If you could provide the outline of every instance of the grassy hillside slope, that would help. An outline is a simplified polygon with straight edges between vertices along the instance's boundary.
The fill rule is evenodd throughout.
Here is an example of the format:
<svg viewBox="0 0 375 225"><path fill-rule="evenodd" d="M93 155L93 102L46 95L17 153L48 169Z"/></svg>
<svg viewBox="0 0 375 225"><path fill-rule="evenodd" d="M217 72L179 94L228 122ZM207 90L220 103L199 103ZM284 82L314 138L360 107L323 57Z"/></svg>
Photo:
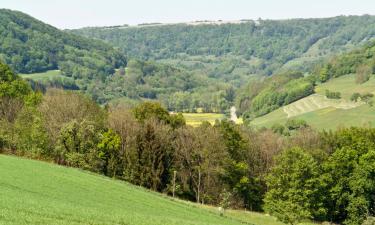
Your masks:
<svg viewBox="0 0 375 225"><path fill-rule="evenodd" d="M241 224L260 225L284 225L273 217L259 213L234 210L227 210L225 217L219 216L216 208L208 206L201 206L196 204L173 199L123 182L76 169L62 167L47 163L10 156L0 155L0 191L3 195L0 199L0 224L67 224L71 225L86 224L158 225L176 224L181 225L237 225Z"/></svg>
<svg viewBox="0 0 375 225"><path fill-rule="evenodd" d="M375 126L375 107L371 107L363 102L357 102L357 103L350 101L351 95L356 92L363 94L366 93L375 93L375 77L373 77L368 81L362 84L355 84L355 75L351 74L332 79L325 83L318 85L315 89L316 94L304 98L300 100L278 109L264 116L255 119L252 124L257 127L271 127L273 124L278 123L282 124L286 122L287 119L302 119L312 126L319 129L333 129L340 126L367 125ZM328 90L341 93L342 99L338 100L328 99L324 96L325 90Z"/></svg>
<svg viewBox="0 0 375 225"><path fill-rule="evenodd" d="M127 224L131 225L144 224L164 225L173 224L191 224L197 225L220 224L242 224L234 219L221 217L213 212L205 209L201 209L193 205L168 198L122 182L74 169L61 167L46 163L0 155L0 191L2 196L0 200L0 224L120 224Z"/></svg>

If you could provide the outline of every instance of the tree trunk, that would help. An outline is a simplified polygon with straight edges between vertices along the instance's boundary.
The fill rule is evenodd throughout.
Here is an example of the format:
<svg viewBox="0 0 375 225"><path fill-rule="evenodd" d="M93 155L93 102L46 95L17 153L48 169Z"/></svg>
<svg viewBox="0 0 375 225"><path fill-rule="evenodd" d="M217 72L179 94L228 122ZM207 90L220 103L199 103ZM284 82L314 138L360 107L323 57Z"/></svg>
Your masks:
<svg viewBox="0 0 375 225"><path fill-rule="evenodd" d="M176 175L177 171L174 171L173 180L173 199L175 196L175 191L176 179Z"/></svg>
<svg viewBox="0 0 375 225"><path fill-rule="evenodd" d="M200 192L201 178L201 171L199 167L198 170L198 179L197 194L197 203L200 203Z"/></svg>

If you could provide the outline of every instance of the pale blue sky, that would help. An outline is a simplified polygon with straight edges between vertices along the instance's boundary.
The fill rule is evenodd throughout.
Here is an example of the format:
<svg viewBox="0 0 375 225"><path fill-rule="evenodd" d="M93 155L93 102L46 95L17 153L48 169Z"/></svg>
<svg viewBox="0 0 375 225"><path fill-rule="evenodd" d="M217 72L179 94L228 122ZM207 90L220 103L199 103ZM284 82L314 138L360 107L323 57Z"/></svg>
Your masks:
<svg viewBox="0 0 375 225"><path fill-rule="evenodd" d="M186 22L198 20L225 20L256 19L260 17L264 19L310 18L315 17L330 17L340 15L357 15L368 14L375 15L375 0L0 0L0 8L7 8L22 11L43 21L59 28L77 28L87 26L102 26L106 25L135 24L149 22L162 22L167 23L182 22Z"/></svg>

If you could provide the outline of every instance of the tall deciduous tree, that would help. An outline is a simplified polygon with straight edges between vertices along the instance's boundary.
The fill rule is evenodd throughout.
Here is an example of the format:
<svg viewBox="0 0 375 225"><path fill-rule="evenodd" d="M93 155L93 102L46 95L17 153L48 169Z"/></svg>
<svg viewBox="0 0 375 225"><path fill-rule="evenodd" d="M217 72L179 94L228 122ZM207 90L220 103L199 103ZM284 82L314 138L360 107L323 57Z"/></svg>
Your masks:
<svg viewBox="0 0 375 225"><path fill-rule="evenodd" d="M306 153L301 148L293 148L283 152L276 160L276 164L269 174L266 180L267 181L268 191L265 197L265 210L275 216L282 221L290 224L294 224L307 219L317 218L325 213L322 202L320 199L320 182L319 177L320 171L318 165L312 156Z"/></svg>
<svg viewBox="0 0 375 225"><path fill-rule="evenodd" d="M208 124L203 124L201 127L195 128L188 127L177 130L175 143L176 147L175 161L174 165L178 175L179 180L182 185L182 187L187 193L192 192L194 193L194 199L199 203L218 203L219 195L222 192L223 186L219 176L223 173L224 160L228 155L222 142L221 143L220 133L217 129Z"/></svg>

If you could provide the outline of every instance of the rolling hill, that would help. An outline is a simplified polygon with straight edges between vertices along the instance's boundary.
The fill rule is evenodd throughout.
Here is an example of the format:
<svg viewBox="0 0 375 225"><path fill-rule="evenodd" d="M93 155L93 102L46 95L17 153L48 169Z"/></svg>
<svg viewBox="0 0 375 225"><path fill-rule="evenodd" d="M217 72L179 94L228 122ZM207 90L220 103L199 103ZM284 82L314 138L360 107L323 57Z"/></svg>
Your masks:
<svg viewBox="0 0 375 225"><path fill-rule="evenodd" d="M73 90L79 89L89 95L100 104L106 104L114 100L123 100L127 102L140 102L146 100L157 100L164 103L170 111L192 111L196 108L203 107L209 112L216 111L221 112L230 107L231 103L226 103L225 93L231 86L223 81L193 73L178 65L166 65L162 63L140 60L127 60L124 53L115 48L111 45L100 40L85 37L60 30L21 12L4 9L0 9L0 61L7 64L24 78L33 80L47 86L60 87Z"/></svg>
<svg viewBox="0 0 375 225"><path fill-rule="evenodd" d="M283 124L289 119L300 119L304 120L310 125L315 128L322 129L334 129L343 126L368 125L375 126L375 108L370 106L363 101L355 102L351 101L350 98L352 94L357 92L362 94L367 93L371 93L375 94L375 77L371 77L370 80L362 84L355 84L355 74L350 74L335 78L334 78L325 83L320 84L315 87L316 94L311 95L302 99L282 107L264 116L254 119L251 124L258 127L264 126L266 127L270 127L276 123ZM324 96L325 90L328 90L341 93L342 99L328 99Z"/></svg>
<svg viewBox="0 0 375 225"><path fill-rule="evenodd" d="M332 18L314 19L268 20L219 21L172 24L156 24L132 26L98 27L91 27L75 30L71 32L93 38L104 40L123 50L128 56L143 59L149 59L177 64L191 69L206 70L212 76L218 76L233 80L233 75L248 74L271 74L283 67L290 68L301 68L306 70L306 62L319 60L323 57L346 49L350 49L375 36L374 30L375 16L364 15L366 16L341 16ZM222 64L226 64L227 70L220 68Z"/></svg>
<svg viewBox="0 0 375 225"><path fill-rule="evenodd" d="M241 222L228 218L224 218L215 213L200 208L196 206L166 197L129 184L74 169L57 166L51 164L1 155L0 159L1 165L0 171L1 177L0 188L2 195L0 202L0 223L14 224L121 224L137 225L152 224L158 225L179 224L203 225L214 224L241 224Z"/></svg>
<svg viewBox="0 0 375 225"><path fill-rule="evenodd" d="M0 189L2 196L0 200L0 224L68 224L72 225L85 224L92 224L165 225L173 224L190 225L235 225L239 224L262 225L284 225L273 217L257 213L228 210L224 217L220 216L218 210L212 207L199 205L171 198L130 184L76 169L57 166L52 164L4 155L0 155L0 174L1 178Z"/></svg>
<svg viewBox="0 0 375 225"><path fill-rule="evenodd" d="M107 76L113 74L116 68L126 65L126 60L123 54L116 50L111 46L101 41L86 38L62 31L21 12L4 9L0 9L0 61L10 65L15 72L24 73L32 73L45 72L49 70L61 70L62 74L79 80L103 79Z"/></svg>

